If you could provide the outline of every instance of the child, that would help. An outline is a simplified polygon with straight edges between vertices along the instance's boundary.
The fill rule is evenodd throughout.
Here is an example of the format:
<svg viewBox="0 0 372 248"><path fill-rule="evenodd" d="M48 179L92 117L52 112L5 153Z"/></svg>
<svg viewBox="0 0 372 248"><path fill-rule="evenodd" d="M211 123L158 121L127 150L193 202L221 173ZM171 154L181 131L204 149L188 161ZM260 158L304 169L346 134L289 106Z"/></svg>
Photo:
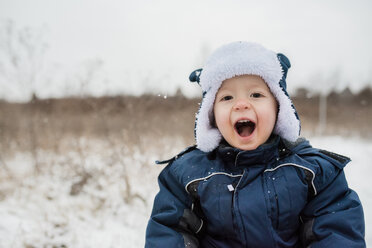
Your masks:
<svg viewBox="0 0 372 248"><path fill-rule="evenodd" d="M190 81L198 81L203 91L203 100L197 116L195 129L196 145L187 149L172 159L158 163L169 163L159 175L160 191L156 197L146 233L146 247L359 247L365 247L364 234L364 219L362 206L356 193L348 187L342 168L351 160L349 158L323 150L312 148L308 141L298 138L300 130L300 122L295 109L286 91L286 76L291 62L282 54L277 54L255 43L235 42L220 48L211 55L204 68L194 71L190 77Z"/></svg>

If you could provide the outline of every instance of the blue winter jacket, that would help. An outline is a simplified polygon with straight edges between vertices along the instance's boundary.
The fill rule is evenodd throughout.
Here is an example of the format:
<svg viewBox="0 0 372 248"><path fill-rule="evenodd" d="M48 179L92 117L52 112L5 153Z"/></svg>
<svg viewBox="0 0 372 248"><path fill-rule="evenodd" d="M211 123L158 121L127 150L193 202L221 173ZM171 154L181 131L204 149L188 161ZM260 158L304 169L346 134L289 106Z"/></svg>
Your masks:
<svg viewBox="0 0 372 248"><path fill-rule="evenodd" d="M356 193L348 187L344 174L343 168L350 160L346 157L323 150L312 148L308 141L303 140L297 144L289 144L275 136L273 141L252 151L244 151L222 144L212 152L206 153L192 147L170 160L159 176L160 191L156 197L146 233L146 247L271 247L365 247L364 234L364 219L362 205Z"/></svg>

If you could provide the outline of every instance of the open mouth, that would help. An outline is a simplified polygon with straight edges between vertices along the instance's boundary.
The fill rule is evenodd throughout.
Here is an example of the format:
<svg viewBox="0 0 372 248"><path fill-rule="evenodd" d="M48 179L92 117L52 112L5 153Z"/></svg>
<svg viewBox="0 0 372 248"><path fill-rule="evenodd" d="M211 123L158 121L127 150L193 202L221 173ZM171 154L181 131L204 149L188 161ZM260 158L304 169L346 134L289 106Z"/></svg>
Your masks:
<svg viewBox="0 0 372 248"><path fill-rule="evenodd" d="M249 120L240 120L236 122L234 126L237 133L242 137L247 137L251 135L255 129L255 123Z"/></svg>

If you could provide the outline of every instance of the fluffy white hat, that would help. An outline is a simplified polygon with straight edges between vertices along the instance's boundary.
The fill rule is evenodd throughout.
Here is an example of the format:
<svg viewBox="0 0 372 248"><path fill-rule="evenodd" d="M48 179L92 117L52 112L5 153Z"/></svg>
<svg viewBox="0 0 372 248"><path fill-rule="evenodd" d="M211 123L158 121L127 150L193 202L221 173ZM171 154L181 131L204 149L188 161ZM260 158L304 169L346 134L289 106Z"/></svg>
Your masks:
<svg viewBox="0 0 372 248"><path fill-rule="evenodd" d="M216 94L224 80L238 76L247 74L260 76L267 84L272 93L278 102L279 108L276 125L273 132L276 134L289 141L296 141L300 132L300 122L296 111L286 90L286 75L290 65L288 58L282 54L278 54L258 44L249 42L234 42L223 46L216 50L208 59L203 69L199 69L193 72L190 76L190 80L199 83L203 91L203 99L196 118L195 133L196 142L199 149L205 152L209 152L215 149L220 143L222 136L218 129L212 126L210 119L212 115L214 102Z"/></svg>

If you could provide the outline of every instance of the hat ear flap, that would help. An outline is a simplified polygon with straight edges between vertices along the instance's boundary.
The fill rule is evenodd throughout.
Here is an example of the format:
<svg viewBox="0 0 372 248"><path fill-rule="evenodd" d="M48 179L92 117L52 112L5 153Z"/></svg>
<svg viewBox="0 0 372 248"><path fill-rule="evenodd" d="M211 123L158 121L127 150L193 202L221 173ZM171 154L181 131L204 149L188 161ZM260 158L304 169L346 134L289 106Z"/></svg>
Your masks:
<svg viewBox="0 0 372 248"><path fill-rule="evenodd" d="M189 79L192 82L198 82L196 83L200 84L200 77L202 70L202 68L198 69L194 71L190 74Z"/></svg>
<svg viewBox="0 0 372 248"><path fill-rule="evenodd" d="M291 64L289 60L284 54L280 53L278 53L277 56L282 66L286 68L283 68L283 70L289 71L288 70L291 66Z"/></svg>
<svg viewBox="0 0 372 248"><path fill-rule="evenodd" d="M280 81L281 86L285 89L286 89L286 83L285 78L286 80L288 70L291 66L289 59L283 54L279 53L278 52L277 56L282 68L283 73L283 77L282 78Z"/></svg>

